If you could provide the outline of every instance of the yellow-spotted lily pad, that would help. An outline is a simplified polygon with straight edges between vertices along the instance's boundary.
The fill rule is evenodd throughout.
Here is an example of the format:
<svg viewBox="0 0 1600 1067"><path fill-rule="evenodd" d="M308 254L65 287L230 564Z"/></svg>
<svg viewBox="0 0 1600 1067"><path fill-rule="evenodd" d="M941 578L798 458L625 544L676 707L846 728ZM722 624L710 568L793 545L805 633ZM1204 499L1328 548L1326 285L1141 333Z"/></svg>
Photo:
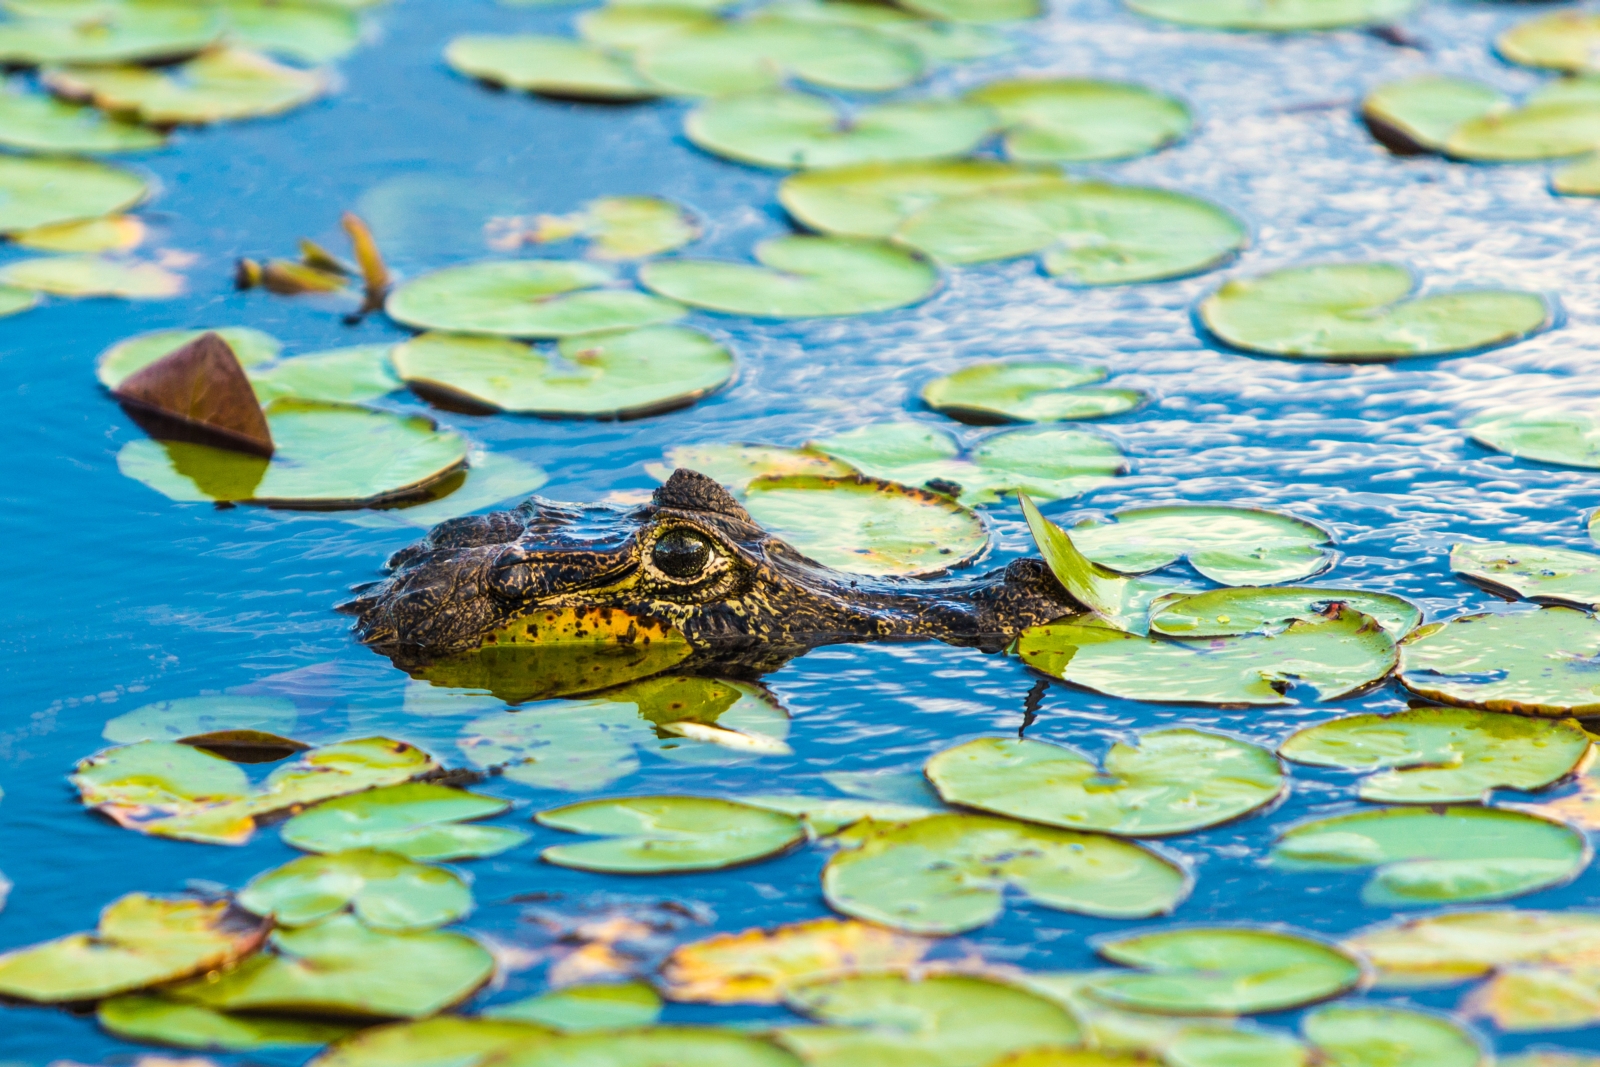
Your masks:
<svg viewBox="0 0 1600 1067"><path fill-rule="evenodd" d="M795 817L726 800L684 796L649 796L582 802L537 813L536 821L549 828L602 836L602 840L547 847L541 854L546 863L607 873L643 874L720 869L761 860L788 850L805 839L804 825Z"/></svg>
<svg viewBox="0 0 1600 1067"><path fill-rule="evenodd" d="M119 297L131 299L163 299L181 294L185 286L184 277L155 263L124 260L95 255L61 255L20 260L0 266L0 284L65 297Z"/></svg>
<svg viewBox="0 0 1600 1067"><path fill-rule="evenodd" d="M1496 50L1507 60L1529 67L1573 73L1597 70L1597 52L1600 48L1600 19L1588 11L1558 11L1544 14L1518 23L1502 32L1495 40Z"/></svg>
<svg viewBox="0 0 1600 1067"><path fill-rule="evenodd" d="M641 196L609 196L589 201L581 210L565 216L539 215L532 229L519 235L520 239L540 244L576 238L589 240L588 258L606 261L620 261L641 259L685 246L700 236L701 228L694 216L678 204L660 198ZM652 10L624 7L601 10Z"/></svg>
<svg viewBox="0 0 1600 1067"><path fill-rule="evenodd" d="M672 1000L711 1003L779 1003L798 986L851 974L895 970L916 964L932 947L932 941L862 922L829 918L717 936L677 947L661 968L666 993Z"/></svg>

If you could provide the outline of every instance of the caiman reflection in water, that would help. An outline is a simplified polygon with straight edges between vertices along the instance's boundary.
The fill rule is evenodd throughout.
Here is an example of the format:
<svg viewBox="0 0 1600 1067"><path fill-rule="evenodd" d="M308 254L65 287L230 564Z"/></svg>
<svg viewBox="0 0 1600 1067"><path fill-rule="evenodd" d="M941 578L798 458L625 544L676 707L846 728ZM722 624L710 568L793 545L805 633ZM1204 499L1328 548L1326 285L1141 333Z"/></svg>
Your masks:
<svg viewBox="0 0 1600 1067"><path fill-rule="evenodd" d="M340 609L358 616L356 636L417 676L442 684L488 689L512 701L583 692L672 669L746 677L773 669L819 645L880 640L933 640L998 652L1022 629L1081 610L1039 559L1021 559L1000 570L966 580L875 579L832 571L762 529L729 493L707 476L680 469L640 508L565 505L534 498L514 510L448 521L388 561L389 575Z"/></svg>

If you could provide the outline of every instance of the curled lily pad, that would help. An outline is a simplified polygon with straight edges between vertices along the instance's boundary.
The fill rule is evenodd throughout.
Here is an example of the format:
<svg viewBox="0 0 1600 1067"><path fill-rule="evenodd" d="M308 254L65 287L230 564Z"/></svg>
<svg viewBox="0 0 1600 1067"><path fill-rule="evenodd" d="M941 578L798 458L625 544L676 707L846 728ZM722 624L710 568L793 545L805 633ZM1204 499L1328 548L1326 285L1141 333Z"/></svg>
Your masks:
<svg viewBox="0 0 1600 1067"><path fill-rule="evenodd" d="M673 1000L710 1003L779 1003L799 987L849 974L894 970L915 964L932 948L932 941L861 922L829 918L717 936L677 947L661 967L666 994Z"/></svg>
<svg viewBox="0 0 1600 1067"><path fill-rule="evenodd" d="M129 894L102 911L96 932L76 934L0 954L0 994L34 1002L59 1003L91 1000L137 990L229 964L255 950L266 936L267 925L234 909L228 902Z"/></svg>
<svg viewBox="0 0 1600 1067"><path fill-rule="evenodd" d="M1431 806L1369 810L1297 824L1279 837L1271 857L1277 866L1291 871L1320 872L1376 867L1376 871L1363 889L1362 899L1372 906L1409 906L1504 899L1565 883L1583 871L1592 855L1584 835L1564 824L1523 812L1492 808Z"/></svg>
<svg viewBox="0 0 1600 1067"><path fill-rule="evenodd" d="M156 702L142 706L109 721L102 732L104 739L120 744L149 740L174 741L222 730L253 730L284 735L292 733L298 720L296 705L286 698L251 696L203 696Z"/></svg>
<svg viewBox="0 0 1600 1067"><path fill-rule="evenodd" d="M1215 269L1246 244L1247 230L1231 213L1205 200L1161 189L1061 179L942 199L906 219L895 233L895 239L947 264L970 264L1039 255L1046 273L1080 285L1116 285L1172 279Z"/></svg>
<svg viewBox="0 0 1600 1067"><path fill-rule="evenodd" d="M939 200L1049 181L1060 177L1053 169L978 158L972 159L860 164L792 174L780 183L778 198L788 212L803 225L822 232L844 236L886 238L892 236L904 220Z"/></svg>
<svg viewBox="0 0 1600 1067"><path fill-rule="evenodd" d="M1569 72L1589 71L1596 69L1596 53L1600 48L1600 19L1587 11L1558 11L1544 14L1517 24L1504 31L1496 38L1495 47L1505 59L1525 66Z"/></svg>
<svg viewBox="0 0 1600 1067"><path fill-rule="evenodd" d="M1251 278L1230 281L1201 304L1198 313L1205 327L1222 341L1237 348L1275 356L1343 362L1372 362L1464 352L1516 342L1549 326L1552 311L1543 297L1535 293L1494 289L1469 289L1412 296L1417 283L1409 270L1398 264L1375 262L1288 268Z"/></svg>
<svg viewBox="0 0 1600 1067"><path fill-rule="evenodd" d="M429 783L409 783L370 790L324 802L291 818L282 828L283 841L299 849L323 854L354 849L371 849L395 853L415 860L436 861L493 855L517 846L529 839L525 833L507 828L470 825L474 821L508 811L510 802Z"/></svg>
<svg viewBox="0 0 1600 1067"><path fill-rule="evenodd" d="M1405 16L1416 5L1416 0L1282 0L1268 5L1246 0L1124 0L1132 10L1155 19L1206 28L1274 32L1318 31L1360 26L1390 24Z"/></svg>
<svg viewBox="0 0 1600 1067"><path fill-rule="evenodd" d="M970 509L944 495L871 477L765 476L748 484L743 499L748 511L763 527L826 566L855 573L912 575L938 573L980 554L988 544L988 533L981 519Z"/></svg>
<svg viewBox="0 0 1600 1067"><path fill-rule="evenodd" d="M1181 101L1136 84L1079 79L1027 80L993 82L967 94L967 100L995 109L1006 128L1004 146L1006 157L1023 162L1081 162L1130 158L1158 150L1186 136L1192 121L1187 107Z"/></svg>
<svg viewBox="0 0 1600 1067"><path fill-rule="evenodd" d="M349 1035L353 1027L336 1023L229 1014L156 995L130 994L103 1001L96 1010L96 1021L109 1033L126 1040L208 1051L250 1051L324 1045Z"/></svg>
<svg viewBox="0 0 1600 1067"><path fill-rule="evenodd" d="M280 114L313 101L328 92L332 82L326 71L301 69L280 64L263 55L245 49L228 47L211 50L173 68L68 66L45 69L40 78L56 96L89 103L116 114L137 116L140 121L158 126L211 123Z"/></svg>
<svg viewBox="0 0 1600 1067"><path fill-rule="evenodd" d="M1315 1010L1302 1020L1302 1029L1309 1040L1333 1063L1364 1067L1401 1062L1416 1067L1480 1067L1491 1060L1477 1041L1458 1024L1442 1016L1385 1006L1350 1004L1336 1004Z"/></svg>
<svg viewBox="0 0 1600 1067"><path fill-rule="evenodd" d="M849 91L882 92L907 86L923 74L927 59L917 46L865 27L799 22L759 11L750 17L692 32L669 34L646 42L633 56L638 73L667 92L680 95L717 96L764 92L778 88L787 78L819 87Z"/></svg>
<svg viewBox="0 0 1600 1067"><path fill-rule="evenodd" d="M1178 864L1140 846L1103 835L1081 833L978 815L946 814L903 824L860 823L845 833L845 849L832 857L823 873L823 892L830 906L852 917L915 933L949 935L985 926L1002 914L1007 887L1045 907L1109 918L1143 918L1171 911L1190 892L1189 876Z"/></svg>
<svg viewBox="0 0 1600 1067"><path fill-rule="evenodd" d="M1496 969L1527 965L1561 965L1589 959L1600 950L1600 913L1579 910L1547 911L1502 908L1496 909L1446 912L1382 924L1359 931L1345 941L1345 946L1374 965L1378 987L1404 989L1453 985L1488 975Z"/></svg>
<svg viewBox="0 0 1600 1067"><path fill-rule="evenodd" d="M341 403L358 403L378 399L404 386L392 368L389 357L392 345L356 346L302 355L247 371L257 396L264 405L285 397Z"/></svg>
<svg viewBox="0 0 1600 1067"><path fill-rule="evenodd" d="M1099 418L1125 413L1139 406L1148 398L1138 390L1092 388L1107 377L1106 369L1059 361L995 361L975 364L927 383L921 391L921 398L931 408L961 421L979 424L1011 422L1047 422Z"/></svg>
<svg viewBox="0 0 1600 1067"><path fill-rule="evenodd" d="M214 11L198 6L151 4L106 7L90 19L39 17L13 18L0 23L0 62L13 66L69 63L100 64L168 60L194 54L217 40L222 28Z"/></svg>
<svg viewBox="0 0 1600 1067"><path fill-rule="evenodd" d="M589 801L540 812L535 816L540 825L573 832L602 835L605 840L547 847L541 854L544 861L573 868L611 873L640 874L719 869L756 861L785 851L805 839L803 824L796 818L730 801L688 796L658 796Z"/></svg>
<svg viewBox="0 0 1600 1067"><path fill-rule="evenodd" d="M1095 692L1130 700L1231 705L1269 705L1293 703L1292 687L1307 687L1318 700L1331 700L1350 695L1385 678L1397 662L1394 641L1373 619L1337 604L1329 615L1314 621L1296 621L1280 633L1199 639L1147 638L1096 622L1058 622L1023 630L1015 649L1027 666Z"/></svg>
<svg viewBox="0 0 1600 1067"><path fill-rule="evenodd" d="M97 109L63 102L44 96L7 91L0 94L0 145L25 151L53 153L91 154L146 151L162 147L167 142L164 134L143 126L106 116Z"/></svg>
<svg viewBox="0 0 1600 1067"><path fill-rule="evenodd" d="M538 1067L545 1064L604 1064L608 1067L653 1067L662 1064L695 1064L701 1067L801 1067L798 1060L766 1038L729 1029L683 1026L659 1026L612 1032L562 1034L543 1044L521 1043L494 1060L501 1067Z"/></svg>
<svg viewBox="0 0 1600 1067"><path fill-rule="evenodd" d="M597 46L560 38L536 35L464 35L452 39L444 53L448 64L460 73L490 83L561 98L609 101L633 101L649 99L662 94L660 89L634 71L630 63Z"/></svg>
<svg viewBox="0 0 1600 1067"><path fill-rule="evenodd" d="M685 131L690 140L707 151L736 161L783 169L805 169L862 163L957 156L973 150L995 130L995 116L986 106L948 101L917 101L876 105L845 115L820 98L789 92L719 98L702 105L686 119Z"/></svg>
<svg viewBox="0 0 1600 1067"><path fill-rule="evenodd" d="M1323 942L1276 930L1233 927L1198 927L1113 937L1096 942L1096 951L1113 962L1142 969L1140 973L1106 973L1090 980L1086 987L1090 996L1121 1008L1175 1015L1231 1015L1283 1010L1334 997L1355 987L1364 977L1360 964L1345 951Z"/></svg>
<svg viewBox="0 0 1600 1067"><path fill-rule="evenodd" d="M0 233L9 233L53 224L95 218L128 209L144 199L149 191L145 181L132 172L89 160L0 156Z"/></svg>
<svg viewBox="0 0 1600 1067"><path fill-rule="evenodd" d="M368 507L412 498L462 468L468 455L465 440L422 416L404 416L357 406L291 398L278 399L265 409L276 451L271 459L190 442L139 440L126 443L117 458L122 473L177 501L246 501L271 507L331 509Z"/></svg>
<svg viewBox="0 0 1600 1067"><path fill-rule="evenodd" d="M204 333L215 332L226 342L242 366L248 369L272 362L281 350L281 342L266 333L246 327L223 327L213 330L166 330L137 335L117 343L100 354L96 362L96 376L107 389L113 389L134 372L200 338Z"/></svg>
<svg viewBox="0 0 1600 1067"><path fill-rule="evenodd" d="M1323 527L1292 515L1262 509L1209 505L1175 505L1128 509L1115 513L1110 522L1084 522L1071 529L1074 545L1097 564L1122 573L1139 574L1162 568L1182 559L1208 579L1230 585L1292 581L1309 577L1333 564L1334 555L1327 547L1333 536Z"/></svg>
<svg viewBox="0 0 1600 1067"><path fill-rule="evenodd" d="M556 417L635 418L681 408L727 384L735 372L735 361L728 349L701 332L683 327L662 326L563 338L556 361L540 350L506 339L429 332L395 348L393 360L401 376L414 390L474 407Z"/></svg>
<svg viewBox="0 0 1600 1067"><path fill-rule="evenodd" d="M497 1005L485 1011L484 1017L499 1020L516 1020L548 1026L564 1031L610 1030L648 1025L658 1020L662 1006L661 997L645 982L625 982L588 984L569 987L508 1004Z"/></svg>
<svg viewBox="0 0 1600 1067"><path fill-rule="evenodd" d="M963 504L974 505L997 502L1004 493L1023 492L1048 500L1078 496L1107 483L1126 468L1124 457L1114 443L1094 433L1046 427L1007 431L980 438L964 459L956 441L944 432L908 421L875 424L807 443L808 448L846 462L867 475L927 488L957 496Z"/></svg>
<svg viewBox="0 0 1600 1067"><path fill-rule="evenodd" d="M668 200L642 196L610 196L589 201L581 210L566 216L538 216L534 230L520 237L539 243L582 237L590 241L588 256L594 259L612 261L641 259L681 247L700 237L700 224L686 209ZM619 7L600 10L654 10L647 8Z"/></svg>
<svg viewBox="0 0 1600 1067"><path fill-rule="evenodd" d="M1398 677L1405 687L1420 696L1441 703L1486 710L1559 717L1600 713L1600 687L1589 665L1600 650L1600 622L1588 614L1563 607L1547 607L1534 612L1468 615L1419 628L1401 644Z"/></svg>
<svg viewBox="0 0 1600 1067"><path fill-rule="evenodd" d="M137 299L158 299L176 296L184 290L184 277L155 264L117 260L95 255L61 255L15 261L0 267L0 284L66 297L89 297L104 296Z"/></svg>
<svg viewBox="0 0 1600 1067"><path fill-rule="evenodd" d="M1600 470L1600 420L1585 412L1552 410L1531 410L1483 418L1468 425L1468 433L1473 440L1485 447L1520 458L1556 465Z"/></svg>
<svg viewBox="0 0 1600 1067"><path fill-rule="evenodd" d="M946 802L1031 822L1131 837L1149 837L1183 833L1235 819L1273 802L1285 789L1282 770L1271 751L1227 736L1189 729L1157 729L1140 734L1134 743L1118 742L1107 755L1103 767L1076 750L1028 739L982 738L942 751L927 762L926 775Z"/></svg>
<svg viewBox="0 0 1600 1067"><path fill-rule="evenodd" d="M465 999L492 975L496 964L487 950L465 935L441 931L399 932L371 930L353 915L338 915L312 926L274 931L268 951L256 954L230 970L166 988L167 996L223 1011L257 1011L357 1017L404 1018L430 1015Z"/></svg>
<svg viewBox="0 0 1600 1067"><path fill-rule="evenodd" d="M1378 86L1362 100L1361 116L1377 139L1392 150L1405 154L1446 151L1453 133L1465 123L1509 106L1509 100L1495 88L1474 80L1440 75L1424 75Z"/></svg>
<svg viewBox="0 0 1600 1067"><path fill-rule="evenodd" d="M1544 788L1573 772L1588 754L1589 736L1572 720L1549 721L1466 709L1417 708L1387 716L1371 714L1351 716L1301 729L1284 742L1278 753L1297 763L1376 772L1360 782L1360 798L1377 803L1482 803L1495 787L1530 791Z"/></svg>
<svg viewBox="0 0 1600 1067"><path fill-rule="evenodd" d="M917 303L931 295L940 283L937 269L913 253L880 241L830 237L790 236L765 240L756 246L755 257L760 265L714 260L674 259L649 262L640 271L640 282L654 292L685 304L734 315L776 319L855 315L889 310Z"/></svg>
<svg viewBox="0 0 1600 1067"><path fill-rule="evenodd" d="M1396 641L1415 629L1422 619L1422 611L1408 600L1389 594L1332 588L1258 587L1245 586L1195 593L1176 593L1156 600L1150 607L1150 632L1168 636L1187 637L1212 637L1280 630L1295 620L1312 620L1326 613L1332 604L1341 603L1376 620Z"/></svg>
<svg viewBox="0 0 1600 1067"><path fill-rule="evenodd" d="M681 319L685 310L676 303L633 291L601 288L615 279L611 269L575 260L491 260L432 272L401 285L389 298L385 309L393 319L418 329L536 338L556 338L604 330L632 329Z"/></svg>
<svg viewBox="0 0 1600 1067"><path fill-rule="evenodd" d="M460 1067L464 1058L470 1061L523 1046L535 1047L546 1043L554 1035L550 1029L539 1024L445 1014L413 1021L366 1027L330 1048L312 1061L318 1067Z"/></svg>
<svg viewBox="0 0 1600 1067"><path fill-rule="evenodd" d="M369 928L392 930L425 929L456 921L471 908L471 892L459 876L441 868L419 863L391 852L353 850L301 857L253 879L238 894L238 904L256 914L273 918L281 928L313 925L349 909Z"/></svg>
<svg viewBox="0 0 1600 1067"><path fill-rule="evenodd" d="M1566 549L1499 542L1457 544L1451 549L1450 562L1452 571L1490 589L1545 604L1563 604L1587 608L1600 607L1600 555Z"/></svg>
<svg viewBox="0 0 1600 1067"><path fill-rule="evenodd" d="M20 246L44 251L61 252L102 252L125 251L136 247L144 241L147 231L142 221L135 216L111 215L97 219L57 224L20 231L12 236L12 240Z"/></svg>

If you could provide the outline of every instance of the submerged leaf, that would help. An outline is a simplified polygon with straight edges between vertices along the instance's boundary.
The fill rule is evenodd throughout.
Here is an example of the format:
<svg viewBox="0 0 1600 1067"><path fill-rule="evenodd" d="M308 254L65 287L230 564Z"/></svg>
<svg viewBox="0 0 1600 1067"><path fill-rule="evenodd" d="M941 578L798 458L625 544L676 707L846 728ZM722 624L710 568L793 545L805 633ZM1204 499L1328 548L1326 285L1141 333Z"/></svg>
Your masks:
<svg viewBox="0 0 1600 1067"><path fill-rule="evenodd" d="M588 801L540 812L534 817L542 825L571 832L602 835L606 840L548 847L540 854L547 863L609 873L640 874L720 869L767 858L793 847L805 838L803 824L794 817L730 801L689 796L658 796Z"/></svg>
<svg viewBox="0 0 1600 1067"><path fill-rule="evenodd" d="M180 741L193 736L225 730L253 730L282 735L292 734L299 716L295 704L287 698L225 695L184 698L147 704L108 721L101 735L107 740L121 744L143 741Z"/></svg>
<svg viewBox="0 0 1600 1067"><path fill-rule="evenodd" d="M672 1000L720 1004L737 1003L775 1004L781 1002L799 987L852 974L893 970L915 964L932 948L933 942L861 922L828 918L721 935L677 947L661 968L666 993Z"/></svg>
<svg viewBox="0 0 1600 1067"><path fill-rule="evenodd" d="M138 217L123 215L110 215L97 219L57 224L25 230L12 235L12 240L19 246L45 251L62 252L105 252L130 250L144 241L147 232L144 224Z"/></svg>

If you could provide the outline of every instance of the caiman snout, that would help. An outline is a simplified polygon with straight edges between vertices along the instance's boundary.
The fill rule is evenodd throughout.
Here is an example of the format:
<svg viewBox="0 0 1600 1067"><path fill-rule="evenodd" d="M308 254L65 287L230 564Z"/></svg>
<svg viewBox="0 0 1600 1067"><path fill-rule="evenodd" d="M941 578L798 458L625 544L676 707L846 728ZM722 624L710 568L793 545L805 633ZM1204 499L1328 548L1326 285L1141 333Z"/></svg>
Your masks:
<svg viewBox="0 0 1600 1067"><path fill-rule="evenodd" d="M631 540L619 547L609 550L601 546L565 547L551 549L514 545L504 548L489 568L488 585L491 592L501 599L518 605L532 606L620 580L637 566Z"/></svg>

